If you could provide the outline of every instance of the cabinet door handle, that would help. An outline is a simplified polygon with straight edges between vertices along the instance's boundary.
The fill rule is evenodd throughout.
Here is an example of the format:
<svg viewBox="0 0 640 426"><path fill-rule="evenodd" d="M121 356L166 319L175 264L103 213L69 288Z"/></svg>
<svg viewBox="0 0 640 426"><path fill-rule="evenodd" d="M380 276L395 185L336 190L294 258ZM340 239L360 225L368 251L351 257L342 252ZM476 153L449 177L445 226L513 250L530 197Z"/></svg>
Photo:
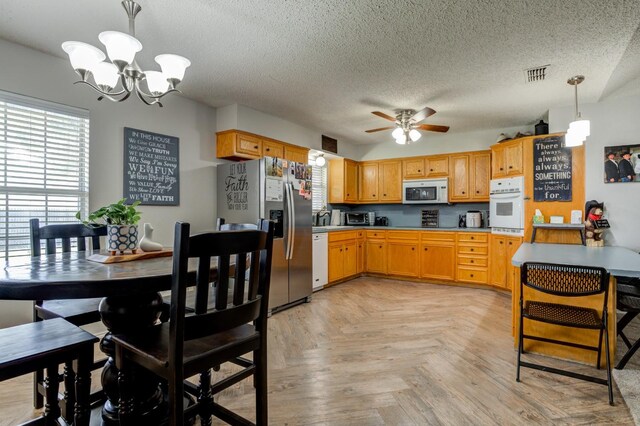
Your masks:
<svg viewBox="0 0 640 426"><path fill-rule="evenodd" d="M431 169L430 168L430 172L433 172L435 170Z"/></svg>
<svg viewBox="0 0 640 426"><path fill-rule="evenodd" d="M372 194L373 197L375 197L375 194Z"/></svg>
<svg viewBox="0 0 640 426"><path fill-rule="evenodd" d="M512 242L509 242L509 245L512 245Z"/></svg>
<svg viewBox="0 0 640 426"><path fill-rule="evenodd" d="M474 260L470 260L470 263L474 263Z"/></svg>
<svg viewBox="0 0 640 426"><path fill-rule="evenodd" d="M474 275L475 274L470 274L470 278L471 276L473 279Z"/></svg>
<svg viewBox="0 0 640 426"><path fill-rule="evenodd" d="M509 169L512 169L514 167L510 166L509 165Z"/></svg>
<svg viewBox="0 0 640 426"><path fill-rule="evenodd" d="M412 251L416 250L414 249L416 248L412 247Z"/></svg>
<svg viewBox="0 0 640 426"><path fill-rule="evenodd" d="M462 191L462 194L465 194L465 191Z"/></svg>
<svg viewBox="0 0 640 426"><path fill-rule="evenodd" d="M266 151L270 151L270 148L266 148Z"/></svg>
<svg viewBox="0 0 640 426"><path fill-rule="evenodd" d="M345 248L345 251L348 251L348 248Z"/></svg>
<svg viewBox="0 0 640 426"><path fill-rule="evenodd" d="M255 144L254 149L258 149L258 145L256 145Z"/></svg>
<svg viewBox="0 0 640 426"><path fill-rule="evenodd" d="M419 174L421 171L419 168L418 170Z"/></svg>
<svg viewBox="0 0 640 426"><path fill-rule="evenodd" d="M502 171L503 171L503 170L502 166L499 170Z"/></svg>
<svg viewBox="0 0 640 426"><path fill-rule="evenodd" d="M499 241L499 244L503 244L503 241Z"/></svg>
<svg viewBox="0 0 640 426"><path fill-rule="evenodd" d="M428 251L428 248L424 248L424 251Z"/></svg>
<svg viewBox="0 0 640 426"><path fill-rule="evenodd" d="M476 193L478 194L481 192L478 190L476 190Z"/></svg>
<svg viewBox="0 0 640 426"><path fill-rule="evenodd" d="M385 197L388 195L386 193L382 195Z"/></svg>
<svg viewBox="0 0 640 426"><path fill-rule="evenodd" d="M469 238L472 240L474 240L474 237L472 236Z"/></svg>
<svg viewBox="0 0 640 426"><path fill-rule="evenodd" d="M340 252L344 251L342 250L344 249L340 249Z"/></svg>
<svg viewBox="0 0 640 426"><path fill-rule="evenodd" d="M475 250L472 248L469 250L472 252Z"/></svg>
<svg viewBox="0 0 640 426"><path fill-rule="evenodd" d="M382 247L380 244L379 248L381 249Z"/></svg>

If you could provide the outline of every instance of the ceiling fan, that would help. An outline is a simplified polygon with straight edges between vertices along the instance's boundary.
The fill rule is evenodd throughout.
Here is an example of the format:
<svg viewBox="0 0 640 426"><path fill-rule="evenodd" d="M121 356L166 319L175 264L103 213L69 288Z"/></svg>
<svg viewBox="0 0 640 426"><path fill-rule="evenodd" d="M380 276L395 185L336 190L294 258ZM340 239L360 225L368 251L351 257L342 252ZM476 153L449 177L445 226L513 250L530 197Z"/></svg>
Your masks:
<svg viewBox="0 0 640 426"><path fill-rule="evenodd" d="M408 109L398 111L395 118L380 111L373 111L372 114L396 123L394 126L366 130L367 133L371 133L385 130L394 129L392 135L398 144L405 144L416 141L422 136L418 130L422 130L440 132L448 132L449 126L434 125L426 124L418 124L419 122L436 113L436 111L428 107L426 107L419 111Z"/></svg>

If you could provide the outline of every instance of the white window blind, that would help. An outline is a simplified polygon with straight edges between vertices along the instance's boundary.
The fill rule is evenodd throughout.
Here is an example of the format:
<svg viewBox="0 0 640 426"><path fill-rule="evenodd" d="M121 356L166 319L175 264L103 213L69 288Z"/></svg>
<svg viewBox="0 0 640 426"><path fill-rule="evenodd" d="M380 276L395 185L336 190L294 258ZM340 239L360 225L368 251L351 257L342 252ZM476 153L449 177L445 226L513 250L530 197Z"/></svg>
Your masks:
<svg viewBox="0 0 640 426"><path fill-rule="evenodd" d="M88 213L89 176L89 111L6 92L0 91L0 254L5 258L30 254L29 219L39 217L41 225L64 222L76 222L75 213L80 210L85 218Z"/></svg>
<svg viewBox="0 0 640 426"><path fill-rule="evenodd" d="M315 212L327 207L327 167L321 167L313 165L312 168L312 211Z"/></svg>

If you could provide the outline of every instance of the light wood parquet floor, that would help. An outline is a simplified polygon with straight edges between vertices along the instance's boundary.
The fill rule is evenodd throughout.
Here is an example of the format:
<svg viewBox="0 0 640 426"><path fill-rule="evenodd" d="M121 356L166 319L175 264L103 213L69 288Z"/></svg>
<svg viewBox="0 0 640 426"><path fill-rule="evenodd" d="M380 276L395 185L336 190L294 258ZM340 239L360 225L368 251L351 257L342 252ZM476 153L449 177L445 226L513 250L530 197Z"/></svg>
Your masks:
<svg viewBox="0 0 640 426"><path fill-rule="evenodd" d="M312 302L276 314L269 320L269 391L270 425L436 425L601 424L632 425L633 421L619 392L615 388L615 407L608 406L606 387L523 368L521 384L515 381L515 353L511 333L510 294L484 289L425 284L374 278L360 278L316 293ZM35 416L31 406L30 375L0 384L0 425L12 425ZM254 394L251 380L246 380L215 398L249 418L253 418ZM584 373L594 373L592 367L531 355L527 355L555 367L569 367ZM626 368L640 368L637 356ZM640 334L637 324L631 335Z"/></svg>

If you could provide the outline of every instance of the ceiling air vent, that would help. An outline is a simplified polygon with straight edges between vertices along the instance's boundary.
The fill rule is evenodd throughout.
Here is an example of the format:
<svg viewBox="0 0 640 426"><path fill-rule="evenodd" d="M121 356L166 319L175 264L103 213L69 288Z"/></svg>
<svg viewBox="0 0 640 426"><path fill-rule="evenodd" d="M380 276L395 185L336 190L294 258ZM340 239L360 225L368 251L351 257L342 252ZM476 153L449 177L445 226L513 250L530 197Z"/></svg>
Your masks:
<svg viewBox="0 0 640 426"><path fill-rule="evenodd" d="M531 68L525 69L525 77L527 83L531 83L540 82L545 80L549 72L550 65L548 63L547 65L539 66Z"/></svg>

